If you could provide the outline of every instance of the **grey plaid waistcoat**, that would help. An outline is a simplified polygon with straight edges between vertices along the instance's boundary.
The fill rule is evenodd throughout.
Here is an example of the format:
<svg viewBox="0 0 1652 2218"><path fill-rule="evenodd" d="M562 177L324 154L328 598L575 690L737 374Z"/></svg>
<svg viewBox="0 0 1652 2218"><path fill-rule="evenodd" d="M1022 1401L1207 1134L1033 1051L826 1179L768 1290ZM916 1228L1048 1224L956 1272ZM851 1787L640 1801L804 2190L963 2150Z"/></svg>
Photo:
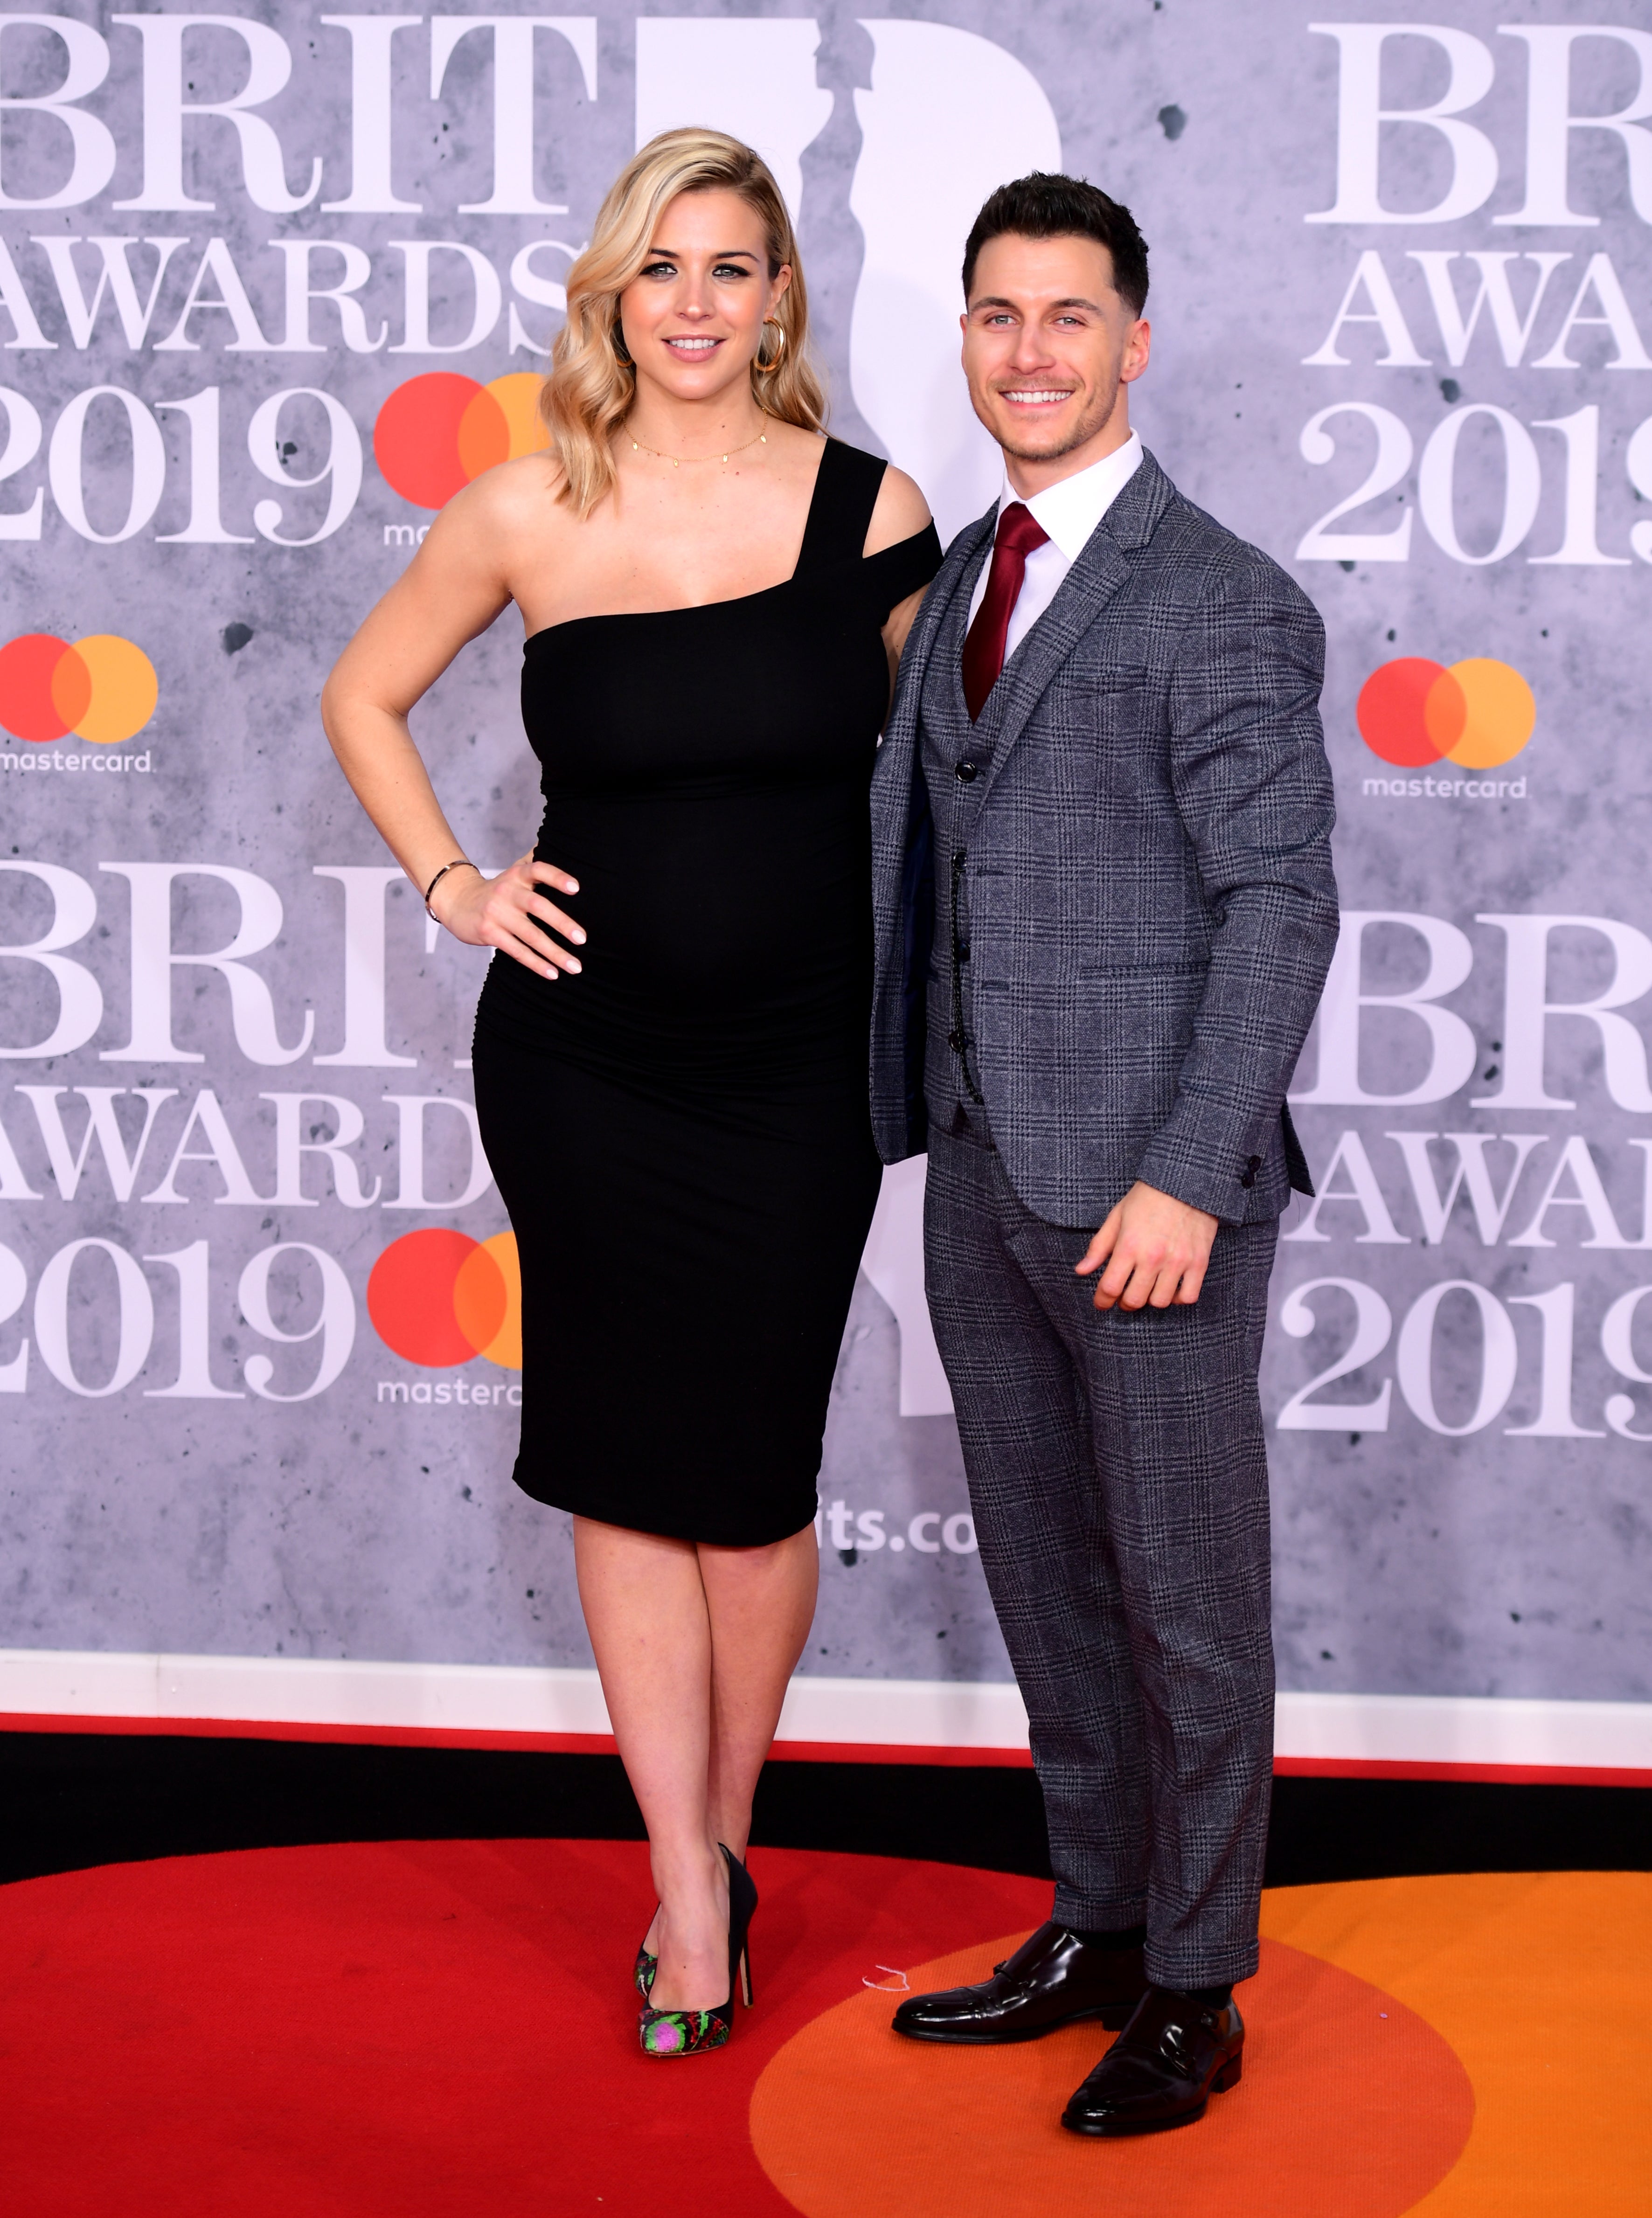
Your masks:
<svg viewBox="0 0 1652 2218"><path fill-rule="evenodd" d="M961 945L968 945L968 887L964 875L951 867L954 853L966 852L978 816L977 791L991 757L991 718L972 726L962 685L962 648L968 625L972 585L952 596L925 666L917 707L917 772L927 795L938 860L923 1095L928 1118L949 1118L959 1102L972 1099L977 1063L972 998L973 962L953 959L954 931ZM960 779L954 766L962 762L972 765L973 775Z"/></svg>
<svg viewBox="0 0 1652 2218"><path fill-rule="evenodd" d="M880 1155L892 1163L925 1146L924 1019L929 969L951 961L945 942L931 948L936 886L958 864L968 910L972 1063L1010 1183L1031 1211L1052 1224L1094 1227L1138 1178L1231 1223L1276 1216L1293 1186L1312 1191L1282 1102L1335 947L1338 912L1329 848L1334 802L1318 713L1325 634L1313 604L1276 565L1184 499L1147 454L1005 667L975 727L984 759L949 819L952 845L937 854L919 747L920 703L930 659L961 639L960 614L991 548L997 508L955 538L914 623L873 784L876 977L872 1034L872 1114Z"/></svg>

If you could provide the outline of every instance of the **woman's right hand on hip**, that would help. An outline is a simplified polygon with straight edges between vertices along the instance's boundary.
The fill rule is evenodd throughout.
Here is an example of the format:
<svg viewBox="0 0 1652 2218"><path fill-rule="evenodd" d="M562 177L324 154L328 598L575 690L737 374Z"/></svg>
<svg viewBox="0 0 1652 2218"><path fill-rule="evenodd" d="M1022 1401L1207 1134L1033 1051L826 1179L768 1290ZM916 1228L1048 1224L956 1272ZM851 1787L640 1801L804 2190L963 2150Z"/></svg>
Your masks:
<svg viewBox="0 0 1652 2218"><path fill-rule="evenodd" d="M584 945L586 933L574 919L544 896L543 888L568 895L578 893L577 881L558 867L537 860L530 852L490 880L475 870L450 871L432 896L431 913L445 929L465 944L498 948L540 976L554 979L559 970L577 974L583 967L578 957L539 928L542 925L578 946Z"/></svg>

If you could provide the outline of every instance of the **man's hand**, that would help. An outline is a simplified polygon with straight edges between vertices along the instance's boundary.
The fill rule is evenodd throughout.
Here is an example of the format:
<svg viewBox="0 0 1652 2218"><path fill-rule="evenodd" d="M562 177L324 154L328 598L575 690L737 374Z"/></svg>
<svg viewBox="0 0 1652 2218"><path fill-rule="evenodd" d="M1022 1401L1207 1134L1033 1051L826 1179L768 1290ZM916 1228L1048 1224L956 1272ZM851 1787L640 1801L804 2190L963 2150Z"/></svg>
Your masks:
<svg viewBox="0 0 1652 2218"><path fill-rule="evenodd" d="M1110 1213L1076 1268L1081 1276L1107 1266L1094 1294L1094 1305L1102 1311L1119 1305L1129 1310L1196 1302L1220 1220L1139 1180Z"/></svg>

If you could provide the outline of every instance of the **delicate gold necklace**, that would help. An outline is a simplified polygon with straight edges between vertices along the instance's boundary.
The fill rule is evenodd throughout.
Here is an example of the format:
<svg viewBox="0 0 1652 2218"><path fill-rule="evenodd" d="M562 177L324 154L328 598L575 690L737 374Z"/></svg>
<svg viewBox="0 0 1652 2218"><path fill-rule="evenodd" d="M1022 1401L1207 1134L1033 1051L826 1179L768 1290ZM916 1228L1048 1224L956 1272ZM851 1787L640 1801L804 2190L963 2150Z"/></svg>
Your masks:
<svg viewBox="0 0 1652 2218"><path fill-rule="evenodd" d="M680 460L692 462L716 460L726 464L732 455L746 450L753 444L767 443L767 434L761 432L753 438L717 455L675 458L630 437L633 451L642 451L668 462L674 469L680 466Z"/></svg>

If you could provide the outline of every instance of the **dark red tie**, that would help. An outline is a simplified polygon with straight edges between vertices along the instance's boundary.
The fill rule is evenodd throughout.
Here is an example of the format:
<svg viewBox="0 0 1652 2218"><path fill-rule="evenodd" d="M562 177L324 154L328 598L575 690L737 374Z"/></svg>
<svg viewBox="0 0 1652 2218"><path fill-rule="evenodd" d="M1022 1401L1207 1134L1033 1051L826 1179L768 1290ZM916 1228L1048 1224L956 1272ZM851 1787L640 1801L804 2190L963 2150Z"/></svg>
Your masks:
<svg viewBox="0 0 1652 2218"><path fill-rule="evenodd" d="M1003 666L1009 620L1022 586L1027 555L1048 542L1048 536L1023 503L1013 502L999 516L986 592L968 631L961 658L965 696L972 722L977 721Z"/></svg>

